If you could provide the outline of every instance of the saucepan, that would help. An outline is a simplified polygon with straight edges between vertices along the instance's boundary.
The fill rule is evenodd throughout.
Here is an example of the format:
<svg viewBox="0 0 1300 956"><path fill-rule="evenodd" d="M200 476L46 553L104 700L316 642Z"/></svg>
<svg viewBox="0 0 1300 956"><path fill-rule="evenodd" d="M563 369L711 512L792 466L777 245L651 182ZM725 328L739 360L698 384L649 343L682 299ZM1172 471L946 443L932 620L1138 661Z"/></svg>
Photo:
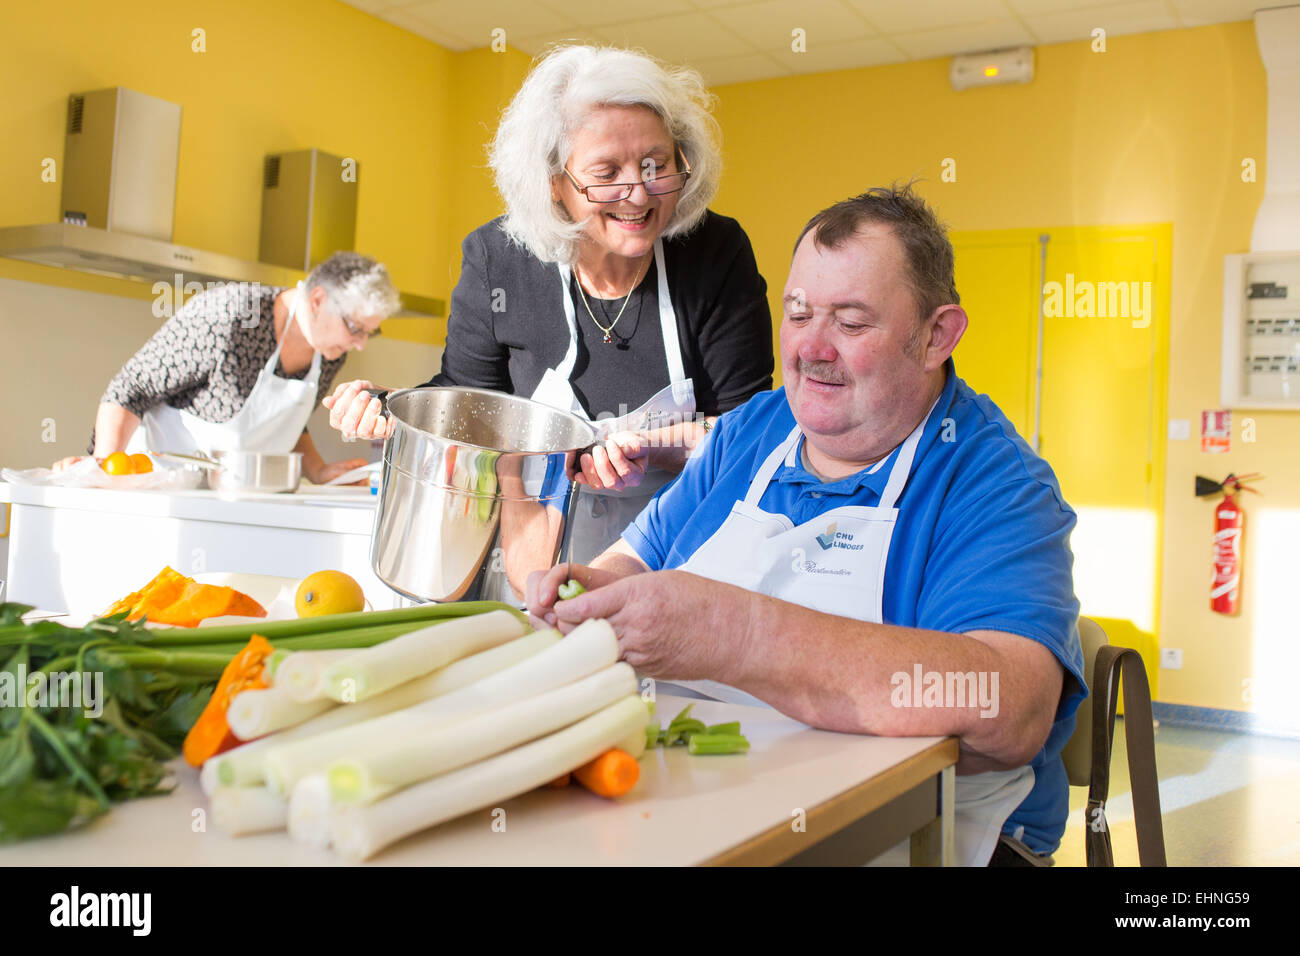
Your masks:
<svg viewBox="0 0 1300 956"><path fill-rule="evenodd" d="M553 567L567 546L570 512L577 485L567 477L575 455L596 440L591 424L574 415L519 397L487 390L457 387L423 387L390 392L385 403L394 428L385 442L371 546L371 564L378 578L399 594L418 601L453 601L469 597L518 600L529 572Z"/></svg>
<svg viewBox="0 0 1300 956"><path fill-rule="evenodd" d="M151 452L154 456L167 460L206 469L208 487L215 491L229 493L293 493L300 485L302 469L302 454L297 452L283 453L262 453L247 451L219 451L206 455L199 453L189 455L170 452Z"/></svg>

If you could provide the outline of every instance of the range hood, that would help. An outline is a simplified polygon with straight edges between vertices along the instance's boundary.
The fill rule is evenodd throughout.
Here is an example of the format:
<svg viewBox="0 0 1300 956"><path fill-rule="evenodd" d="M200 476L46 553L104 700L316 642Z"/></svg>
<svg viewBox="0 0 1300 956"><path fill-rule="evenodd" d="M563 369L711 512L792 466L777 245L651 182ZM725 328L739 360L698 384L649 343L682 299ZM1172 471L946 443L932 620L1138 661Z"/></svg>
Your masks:
<svg viewBox="0 0 1300 956"><path fill-rule="evenodd" d="M0 228L0 256L80 272L147 283L187 284L238 281L276 286L294 285L303 275L303 271L181 246L170 241L178 149L180 106L119 87L69 96L62 199L64 222ZM402 292L400 316L445 316L444 301Z"/></svg>

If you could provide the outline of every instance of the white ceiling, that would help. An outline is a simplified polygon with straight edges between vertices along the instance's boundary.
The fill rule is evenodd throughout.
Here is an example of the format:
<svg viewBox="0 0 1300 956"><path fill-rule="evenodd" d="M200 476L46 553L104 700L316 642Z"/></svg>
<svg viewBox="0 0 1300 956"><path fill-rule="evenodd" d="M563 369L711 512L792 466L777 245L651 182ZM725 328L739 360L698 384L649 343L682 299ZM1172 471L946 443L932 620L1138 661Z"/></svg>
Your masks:
<svg viewBox="0 0 1300 956"><path fill-rule="evenodd" d="M497 27L505 31L504 42L533 56L557 41L582 41L638 47L672 63L691 65L702 72L711 85L930 58L1003 47L1087 39L1098 26L1110 36L1249 19L1256 8L1283 5L1294 0L930 0L498 0L342 0L350 5L457 52L488 46ZM806 52L792 52L792 36L795 29L804 30Z"/></svg>

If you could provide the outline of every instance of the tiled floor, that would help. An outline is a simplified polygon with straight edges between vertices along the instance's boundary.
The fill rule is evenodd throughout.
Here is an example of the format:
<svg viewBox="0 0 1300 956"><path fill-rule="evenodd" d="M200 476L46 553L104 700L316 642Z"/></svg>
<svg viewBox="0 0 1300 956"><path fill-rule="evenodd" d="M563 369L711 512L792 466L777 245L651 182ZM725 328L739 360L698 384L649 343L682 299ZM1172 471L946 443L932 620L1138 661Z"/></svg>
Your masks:
<svg viewBox="0 0 1300 956"><path fill-rule="evenodd" d="M1300 741L1163 725L1154 730L1166 853L1171 866L1259 866L1300 865ZM1123 722L1117 719L1107 814L1116 866L1136 866L1138 862L1129 786ZM1054 857L1058 866L1084 866L1084 821L1087 793L1085 788L1071 788L1071 813L1061 845Z"/></svg>

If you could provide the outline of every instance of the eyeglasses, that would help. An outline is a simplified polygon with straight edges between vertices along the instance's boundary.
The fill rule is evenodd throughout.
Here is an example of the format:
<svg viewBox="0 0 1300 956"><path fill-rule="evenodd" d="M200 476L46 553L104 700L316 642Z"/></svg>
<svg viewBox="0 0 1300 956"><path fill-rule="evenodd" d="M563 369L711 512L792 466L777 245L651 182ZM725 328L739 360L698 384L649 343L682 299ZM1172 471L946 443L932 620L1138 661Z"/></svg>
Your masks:
<svg viewBox="0 0 1300 956"><path fill-rule="evenodd" d="M619 202L629 198L636 186L641 185L649 195L665 195L680 192L691 174L690 164L679 150L678 153L686 167L684 171L644 178L641 182L635 183L594 184L585 186L578 183L566 167L562 170L578 192L582 193L587 200L594 203L608 203Z"/></svg>
<svg viewBox="0 0 1300 956"><path fill-rule="evenodd" d="M373 330L369 330L355 323L347 317L340 315L340 318L348 335L353 338L367 340L373 338L382 334L381 329L377 327Z"/></svg>

